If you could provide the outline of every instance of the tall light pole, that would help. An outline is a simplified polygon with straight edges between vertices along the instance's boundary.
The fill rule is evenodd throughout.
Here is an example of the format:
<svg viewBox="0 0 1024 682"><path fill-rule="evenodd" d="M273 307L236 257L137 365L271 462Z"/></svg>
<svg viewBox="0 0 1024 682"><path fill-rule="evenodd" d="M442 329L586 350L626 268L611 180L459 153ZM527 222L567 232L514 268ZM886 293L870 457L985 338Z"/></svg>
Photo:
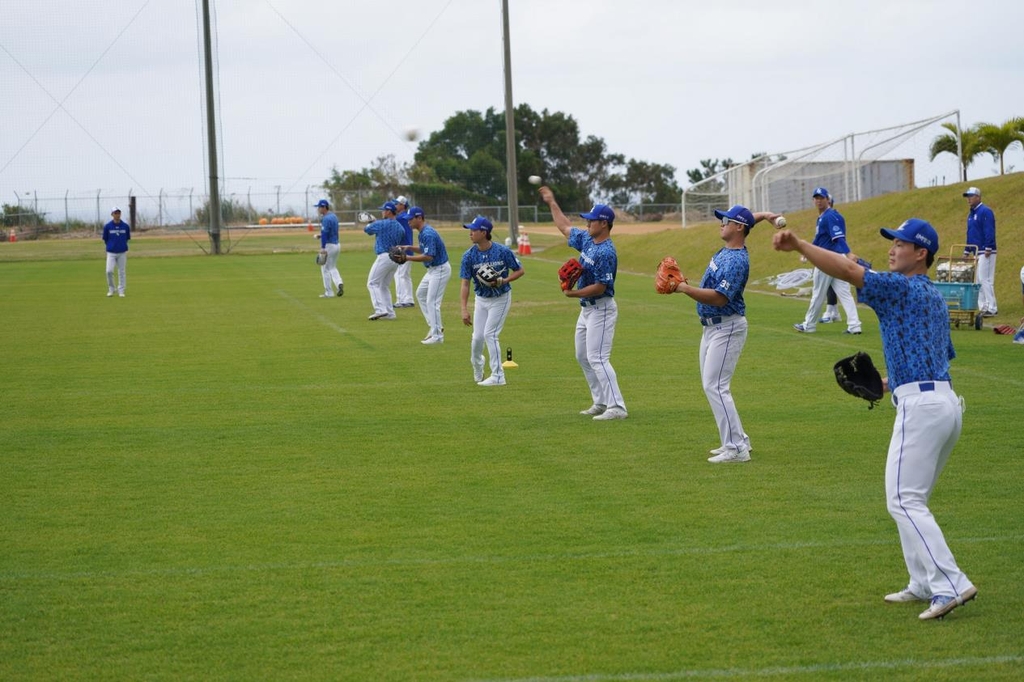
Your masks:
<svg viewBox="0 0 1024 682"><path fill-rule="evenodd" d="M212 48L209 4L209 0L203 0L202 4L203 18L203 38L205 57L205 83L209 170L209 230L211 254L220 254L221 221L216 136L216 123L214 102Z"/></svg>
<svg viewBox="0 0 1024 682"><path fill-rule="evenodd" d="M513 245L518 244L518 195L516 153L517 148L515 136L514 109L514 103L512 93L512 85L508 5L508 0L502 0L503 37L504 53L504 78L506 130L507 184L509 219L509 235Z"/></svg>

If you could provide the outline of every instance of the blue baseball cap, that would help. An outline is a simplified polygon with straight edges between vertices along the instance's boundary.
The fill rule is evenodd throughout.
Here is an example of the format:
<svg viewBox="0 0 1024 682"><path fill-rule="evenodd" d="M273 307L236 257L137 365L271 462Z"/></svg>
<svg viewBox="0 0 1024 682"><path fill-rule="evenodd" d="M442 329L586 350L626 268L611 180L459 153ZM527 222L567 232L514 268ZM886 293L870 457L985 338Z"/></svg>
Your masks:
<svg viewBox="0 0 1024 682"><path fill-rule="evenodd" d="M816 187L813 191L812 198L817 197L822 197L826 199L831 199L831 196L828 191L825 187Z"/></svg>
<svg viewBox="0 0 1024 682"><path fill-rule="evenodd" d="M880 234L890 240L897 239L914 244L919 247L927 249L929 253L933 255L937 252L939 245L939 239L936 231L929 223L921 219L911 218L906 221L895 230L880 227Z"/></svg>
<svg viewBox="0 0 1024 682"><path fill-rule="evenodd" d="M493 226L490 220L483 216L476 216L471 223L462 225L464 228L472 230L486 230L488 233L492 231Z"/></svg>
<svg viewBox="0 0 1024 682"><path fill-rule="evenodd" d="M606 220L611 226L615 218L614 210L609 206L601 204L595 204L589 213L580 213L579 215L586 220Z"/></svg>
<svg viewBox="0 0 1024 682"><path fill-rule="evenodd" d="M395 202L390 200L385 202L382 206L379 207L379 210L384 210L393 212L397 213L397 206Z"/></svg>
<svg viewBox="0 0 1024 682"><path fill-rule="evenodd" d="M315 207L320 207L329 208L330 206L329 202L325 199L320 199L315 205Z"/></svg>
<svg viewBox="0 0 1024 682"><path fill-rule="evenodd" d="M416 206L410 208L404 213L404 217L407 219L426 216L422 208L417 206Z"/></svg>
<svg viewBox="0 0 1024 682"><path fill-rule="evenodd" d="M728 219L729 221L736 222L747 227L748 230L754 226L755 222L754 216L750 210L740 205L736 205L724 212L719 210L713 211L717 219Z"/></svg>

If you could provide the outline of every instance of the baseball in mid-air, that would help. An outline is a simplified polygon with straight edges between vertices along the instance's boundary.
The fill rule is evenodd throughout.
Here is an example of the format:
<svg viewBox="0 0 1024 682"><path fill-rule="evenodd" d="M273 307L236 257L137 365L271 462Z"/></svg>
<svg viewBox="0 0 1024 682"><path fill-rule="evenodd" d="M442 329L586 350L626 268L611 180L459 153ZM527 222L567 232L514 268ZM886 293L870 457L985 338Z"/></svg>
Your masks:
<svg viewBox="0 0 1024 682"><path fill-rule="evenodd" d="M528 182L533 185L540 185L542 181L541 177L536 175L532 175L528 177Z"/></svg>
<svg viewBox="0 0 1024 682"><path fill-rule="evenodd" d="M775 227L780 228L784 228L787 224L787 219L783 216L778 216L775 221Z"/></svg>
<svg viewBox="0 0 1024 682"><path fill-rule="evenodd" d="M406 139L412 142L417 140L420 136L420 131L418 127L414 126L405 129L405 135Z"/></svg>

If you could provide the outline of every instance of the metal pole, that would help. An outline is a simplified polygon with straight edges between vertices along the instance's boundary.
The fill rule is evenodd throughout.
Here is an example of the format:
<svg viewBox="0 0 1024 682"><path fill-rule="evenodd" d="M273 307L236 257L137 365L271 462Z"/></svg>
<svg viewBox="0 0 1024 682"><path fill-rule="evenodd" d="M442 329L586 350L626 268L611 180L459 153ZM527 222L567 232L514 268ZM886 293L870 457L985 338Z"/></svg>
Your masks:
<svg viewBox="0 0 1024 682"><path fill-rule="evenodd" d="M205 59L205 87L209 169L209 230L211 254L221 254L221 227L220 200L216 135L216 124L214 102L213 73L209 0L202 0L203 18L203 36Z"/></svg>
<svg viewBox="0 0 1024 682"><path fill-rule="evenodd" d="M193 196L194 188L190 188L189 199L189 215L187 220L187 224L192 222L194 216L193 207Z"/></svg>
<svg viewBox="0 0 1024 682"><path fill-rule="evenodd" d="M69 225L68 202L68 190L66 190L64 201L65 209L65 230L68 231L69 229Z"/></svg>
<svg viewBox="0 0 1024 682"><path fill-rule="evenodd" d="M509 220L509 235L513 245L518 244L518 197L515 130L513 97L512 92L511 62L509 28L508 0L502 0L502 11L504 58L504 73L506 133L507 181Z"/></svg>

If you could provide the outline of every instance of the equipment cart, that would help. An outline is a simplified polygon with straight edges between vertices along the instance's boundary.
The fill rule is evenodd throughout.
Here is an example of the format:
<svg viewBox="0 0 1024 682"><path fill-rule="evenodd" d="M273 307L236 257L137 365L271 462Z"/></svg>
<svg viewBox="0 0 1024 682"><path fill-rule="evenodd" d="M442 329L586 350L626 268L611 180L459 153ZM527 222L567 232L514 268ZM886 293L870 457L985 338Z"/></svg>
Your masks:
<svg viewBox="0 0 1024 682"><path fill-rule="evenodd" d="M949 309L950 324L957 328L973 325L974 329L981 330L984 318L978 308L978 302L980 285L977 281L977 254L978 250L977 245L953 244L948 255L937 257L936 278L935 285L943 295Z"/></svg>

